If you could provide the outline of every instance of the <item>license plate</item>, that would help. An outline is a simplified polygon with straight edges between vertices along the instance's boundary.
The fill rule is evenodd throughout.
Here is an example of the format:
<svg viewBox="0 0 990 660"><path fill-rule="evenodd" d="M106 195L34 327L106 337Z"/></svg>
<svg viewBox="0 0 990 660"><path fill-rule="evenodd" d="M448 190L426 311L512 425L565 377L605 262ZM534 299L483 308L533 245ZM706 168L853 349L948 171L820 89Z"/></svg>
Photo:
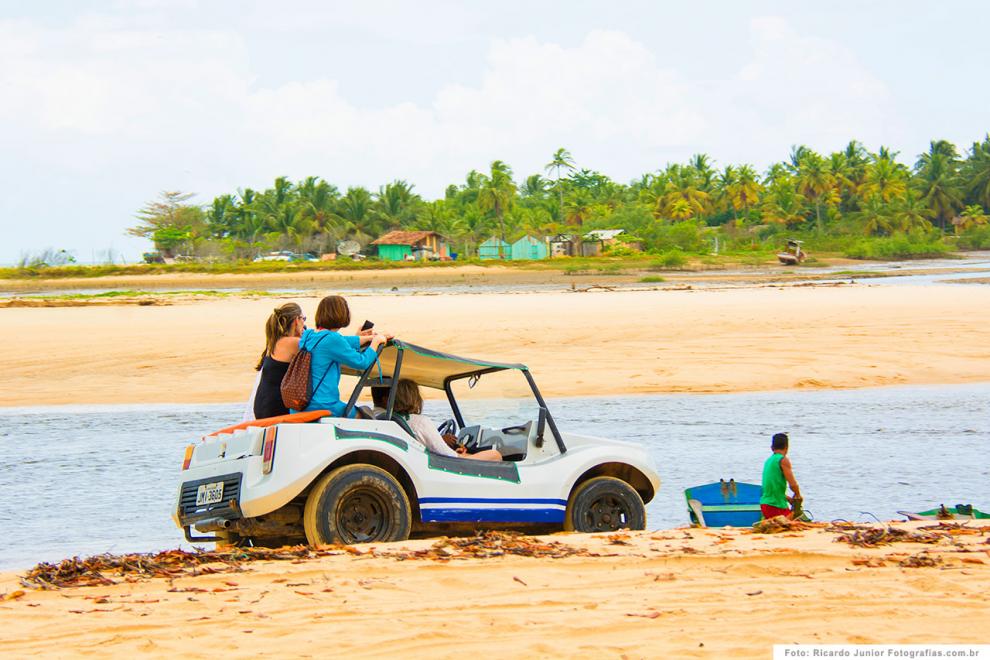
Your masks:
<svg viewBox="0 0 990 660"><path fill-rule="evenodd" d="M221 502L223 498L224 481L199 485L197 491L196 506L207 505Z"/></svg>

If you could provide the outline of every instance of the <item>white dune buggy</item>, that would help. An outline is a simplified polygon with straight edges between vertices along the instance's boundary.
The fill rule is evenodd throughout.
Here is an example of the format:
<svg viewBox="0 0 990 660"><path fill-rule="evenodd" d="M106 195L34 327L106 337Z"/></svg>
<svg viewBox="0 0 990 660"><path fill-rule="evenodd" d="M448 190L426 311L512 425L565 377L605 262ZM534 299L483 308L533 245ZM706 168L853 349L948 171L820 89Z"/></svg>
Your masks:
<svg viewBox="0 0 990 660"><path fill-rule="evenodd" d="M651 458L639 445L560 432L527 366L456 357L396 340L380 351L379 361L363 373L343 371L357 380L344 417L330 417L328 413L307 413L252 422L215 433L187 447L173 517L190 542L246 543L268 545L307 541L313 545L404 540L412 534L443 533L457 527L563 529L590 532L645 528L645 502L652 500L660 482ZM494 447L504 456L501 463L449 457L428 452L413 436L404 419L393 412L395 384L401 377L445 393L452 417L440 426L455 433L469 451ZM387 408L376 417L361 401L371 387L389 387ZM523 390L527 397L508 399ZM506 392L505 384L522 386Z"/></svg>

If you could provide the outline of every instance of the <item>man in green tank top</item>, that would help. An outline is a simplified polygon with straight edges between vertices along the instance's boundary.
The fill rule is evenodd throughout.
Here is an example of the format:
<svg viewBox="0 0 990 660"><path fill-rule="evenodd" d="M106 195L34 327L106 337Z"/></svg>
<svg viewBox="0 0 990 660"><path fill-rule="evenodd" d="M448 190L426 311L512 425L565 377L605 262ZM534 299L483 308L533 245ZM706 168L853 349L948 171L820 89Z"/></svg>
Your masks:
<svg viewBox="0 0 990 660"><path fill-rule="evenodd" d="M794 476L791 463L787 456L789 444L789 439L786 433L778 433L772 436L771 448L773 453L764 463L762 478L762 494L760 499L761 509L764 519L768 519L778 516L784 516L791 519L793 513L789 505L802 499L799 486ZM786 497L786 489L789 484L794 497Z"/></svg>

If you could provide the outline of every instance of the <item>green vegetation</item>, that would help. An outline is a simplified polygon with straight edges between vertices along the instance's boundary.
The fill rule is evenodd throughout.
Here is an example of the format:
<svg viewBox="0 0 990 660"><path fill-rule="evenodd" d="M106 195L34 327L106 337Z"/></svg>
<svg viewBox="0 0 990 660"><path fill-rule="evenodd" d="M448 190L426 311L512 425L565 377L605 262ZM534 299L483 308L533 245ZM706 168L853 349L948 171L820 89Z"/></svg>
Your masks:
<svg viewBox="0 0 990 660"><path fill-rule="evenodd" d="M928 239L923 236L912 234L870 239L858 241L847 249L845 255L851 258L881 260L930 258L946 256L950 253L949 247L937 239Z"/></svg>
<svg viewBox="0 0 990 660"><path fill-rule="evenodd" d="M243 189L219 196L206 206L193 204L189 193L166 192L138 212L139 223L127 231L152 240L158 252L148 258L178 258L175 265L80 267L68 264L62 252L23 261L16 269L0 269L0 277L81 276L159 272L248 272L409 267L403 262L372 262L249 263L261 253L281 249L318 254L333 252L341 241L354 240L364 247L388 230L432 230L444 235L461 262L477 254L478 244L495 235L510 242L523 235L583 234L594 229L625 229L622 242L606 247L606 253L631 268L645 252L644 267L679 268L690 262L716 263L710 255L740 263L770 262L788 237L804 240L806 252L842 254L866 260L939 256L956 249L986 249L990 244L990 138L989 134L962 154L949 141L937 140L909 166L897 160L897 154L882 146L874 154L855 141L826 156L801 145L793 147L788 158L759 173L749 164L717 166L708 155L699 154L623 184L593 170L579 167L567 149L557 149L543 172L517 180L508 164L496 159L484 172L470 171L462 183L449 185L441 199L424 200L407 181L396 180L373 191L356 186L343 191L314 175L296 183L279 176L267 190ZM528 262L527 268L562 268L551 260L546 266ZM568 269L585 269L577 260Z"/></svg>
<svg viewBox="0 0 990 660"><path fill-rule="evenodd" d="M655 260L650 268L654 269L677 269L682 267L686 262L686 257L680 250L674 249L662 254L659 259Z"/></svg>
<svg viewBox="0 0 990 660"><path fill-rule="evenodd" d="M639 279L638 281L641 283L661 283L666 281L664 277L658 276L647 276Z"/></svg>

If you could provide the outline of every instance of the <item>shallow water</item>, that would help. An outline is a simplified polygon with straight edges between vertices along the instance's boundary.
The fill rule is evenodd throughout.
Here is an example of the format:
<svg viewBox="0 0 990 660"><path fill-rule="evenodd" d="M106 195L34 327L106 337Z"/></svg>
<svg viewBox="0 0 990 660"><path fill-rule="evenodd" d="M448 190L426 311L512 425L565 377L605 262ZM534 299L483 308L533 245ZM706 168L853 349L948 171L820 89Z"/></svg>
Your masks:
<svg viewBox="0 0 990 660"><path fill-rule="evenodd" d="M650 447L663 481L659 494L648 506L648 527L657 528L686 524L683 489L723 478L758 482L772 432L787 431L791 436L791 457L809 509L819 519L868 519L867 511L882 519L895 518L897 509L922 510L939 504L972 503L987 511L990 507L987 485L990 474L990 383L964 386L911 387L829 392L789 392L727 395L664 395L550 400L550 406L562 430L636 441ZM0 410L0 442L5 462L0 481L5 506L0 509L0 569L24 568L38 561L103 552L147 551L180 546L184 539L170 518L184 445L241 417L242 404L163 406L74 406Z"/></svg>

